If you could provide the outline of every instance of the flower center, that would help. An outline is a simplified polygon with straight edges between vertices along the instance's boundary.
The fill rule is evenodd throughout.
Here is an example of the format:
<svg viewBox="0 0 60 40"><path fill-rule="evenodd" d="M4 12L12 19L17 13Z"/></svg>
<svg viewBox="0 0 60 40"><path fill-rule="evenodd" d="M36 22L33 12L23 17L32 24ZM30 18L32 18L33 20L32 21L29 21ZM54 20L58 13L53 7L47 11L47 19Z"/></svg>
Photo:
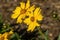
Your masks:
<svg viewBox="0 0 60 40"><path fill-rule="evenodd" d="M25 8L24 10L23 8L21 11L21 14L25 14L26 12Z"/></svg>
<svg viewBox="0 0 60 40"><path fill-rule="evenodd" d="M33 22L34 22L35 18L33 17L32 16L30 20Z"/></svg>

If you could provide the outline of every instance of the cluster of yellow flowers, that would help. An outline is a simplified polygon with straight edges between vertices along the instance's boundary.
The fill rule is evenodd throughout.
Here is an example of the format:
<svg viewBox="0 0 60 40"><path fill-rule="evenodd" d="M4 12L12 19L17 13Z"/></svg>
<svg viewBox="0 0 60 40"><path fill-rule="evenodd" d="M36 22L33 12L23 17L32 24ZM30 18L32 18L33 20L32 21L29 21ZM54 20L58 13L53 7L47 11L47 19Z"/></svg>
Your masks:
<svg viewBox="0 0 60 40"><path fill-rule="evenodd" d="M30 0L27 0L27 3L23 2L20 2L20 6L16 7L15 11L14 9L12 16L11 14L11 18L16 19L17 19L17 23L22 23L23 22L27 24L28 26L28 27L27 31L31 31L32 32L35 28L36 26L40 26L40 23L39 25L37 21L41 21L43 18L43 16L42 16L40 7L37 7L36 9L35 5L30 6L32 5L30 5ZM28 18L25 17L28 16ZM24 19L24 20L23 21L23 19Z"/></svg>
<svg viewBox="0 0 60 40"><path fill-rule="evenodd" d="M13 33L11 30L10 32L6 32L2 34L0 34L0 40L8 40L8 36L9 38Z"/></svg>

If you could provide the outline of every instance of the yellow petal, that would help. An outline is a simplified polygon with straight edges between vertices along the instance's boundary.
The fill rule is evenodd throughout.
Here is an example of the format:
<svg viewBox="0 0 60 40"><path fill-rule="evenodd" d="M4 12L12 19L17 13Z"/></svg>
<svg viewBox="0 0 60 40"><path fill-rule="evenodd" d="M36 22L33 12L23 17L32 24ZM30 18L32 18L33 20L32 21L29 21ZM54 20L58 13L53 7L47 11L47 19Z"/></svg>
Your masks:
<svg viewBox="0 0 60 40"><path fill-rule="evenodd" d="M16 7L16 9L12 12L15 13L11 15L11 18L16 19L20 13L21 9L20 7Z"/></svg>
<svg viewBox="0 0 60 40"><path fill-rule="evenodd" d="M31 13L27 11L26 14L26 16L29 16L30 14Z"/></svg>
<svg viewBox="0 0 60 40"><path fill-rule="evenodd" d="M30 17L30 18L35 15L33 15L33 10L32 12L27 11L26 15Z"/></svg>
<svg viewBox="0 0 60 40"><path fill-rule="evenodd" d="M1 33L0 35L2 35Z"/></svg>
<svg viewBox="0 0 60 40"><path fill-rule="evenodd" d="M22 17L24 16L20 15L17 19L17 23L22 23Z"/></svg>
<svg viewBox="0 0 60 40"><path fill-rule="evenodd" d="M43 17L40 11L39 12L39 13L37 17L38 21L42 20L43 18Z"/></svg>
<svg viewBox="0 0 60 40"><path fill-rule="evenodd" d="M25 7L25 3L23 2L20 3L22 9L26 8Z"/></svg>
<svg viewBox="0 0 60 40"><path fill-rule="evenodd" d="M35 9L35 5L34 5L30 7L27 11L33 11Z"/></svg>
<svg viewBox="0 0 60 40"><path fill-rule="evenodd" d="M28 27L27 31L31 31L33 26L33 24L30 24Z"/></svg>
<svg viewBox="0 0 60 40"><path fill-rule="evenodd" d="M32 31L30 32L34 31L34 30L36 26L40 26L35 20L33 23L32 21L28 27L27 31Z"/></svg>
<svg viewBox="0 0 60 40"><path fill-rule="evenodd" d="M41 15L39 16L38 16L37 20L38 18L38 22L39 20L43 20L43 16Z"/></svg>
<svg viewBox="0 0 60 40"><path fill-rule="evenodd" d="M38 13L40 8L36 8L34 12L34 15L35 17Z"/></svg>
<svg viewBox="0 0 60 40"><path fill-rule="evenodd" d="M27 0L26 7L26 9L30 7L30 0Z"/></svg>
<svg viewBox="0 0 60 40"><path fill-rule="evenodd" d="M31 31L31 32L35 29L36 25L35 27L34 23L31 23L28 27L27 31Z"/></svg>
<svg viewBox="0 0 60 40"><path fill-rule="evenodd" d="M3 40L9 40L7 38Z"/></svg>
<svg viewBox="0 0 60 40"><path fill-rule="evenodd" d="M28 26L30 23L30 18L28 18L24 20L24 24L25 22Z"/></svg>
<svg viewBox="0 0 60 40"><path fill-rule="evenodd" d="M36 26L40 26L41 25L36 22L34 22L35 27Z"/></svg>
<svg viewBox="0 0 60 40"><path fill-rule="evenodd" d="M13 34L13 31L10 31L9 34Z"/></svg>

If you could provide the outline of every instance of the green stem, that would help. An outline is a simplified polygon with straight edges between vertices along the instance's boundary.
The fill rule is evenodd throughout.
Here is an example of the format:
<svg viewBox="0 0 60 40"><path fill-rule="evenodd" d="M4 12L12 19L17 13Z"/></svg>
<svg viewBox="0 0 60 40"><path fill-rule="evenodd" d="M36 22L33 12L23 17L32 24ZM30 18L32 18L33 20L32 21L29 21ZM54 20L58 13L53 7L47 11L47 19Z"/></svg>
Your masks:
<svg viewBox="0 0 60 40"><path fill-rule="evenodd" d="M39 34L43 35L41 36L45 38L45 40L48 40L47 37L46 38L44 34L43 34L41 29L39 28L38 27L39 33Z"/></svg>

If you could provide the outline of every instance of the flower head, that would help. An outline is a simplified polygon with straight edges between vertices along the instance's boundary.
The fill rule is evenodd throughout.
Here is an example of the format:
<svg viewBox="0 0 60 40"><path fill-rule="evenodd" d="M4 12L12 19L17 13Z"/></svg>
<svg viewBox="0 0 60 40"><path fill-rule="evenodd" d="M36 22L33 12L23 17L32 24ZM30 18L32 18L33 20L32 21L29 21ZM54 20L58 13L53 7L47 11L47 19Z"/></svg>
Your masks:
<svg viewBox="0 0 60 40"><path fill-rule="evenodd" d="M34 30L36 26L40 26L40 23L39 25L37 21L41 21L43 18L43 16L41 14L41 9L40 8L36 8L33 13L32 11L29 17L30 18L25 19L24 22L25 23L29 26L28 27L27 31L31 31L32 32Z"/></svg>
<svg viewBox="0 0 60 40"><path fill-rule="evenodd" d="M8 40L8 35L10 37L12 33L13 35L13 33L11 30L10 32L6 32L2 34L0 34L0 40Z"/></svg>
<svg viewBox="0 0 60 40"><path fill-rule="evenodd" d="M30 7L30 0L27 0L27 3L21 2L20 1L20 6L19 7L15 7L17 8L12 12L15 14L12 14L11 18L16 19L17 17L17 23L22 23L22 19L24 19L26 15L27 17L32 10L33 11L35 8L34 9L35 6L34 5ZM29 12L29 11L30 11L30 12Z"/></svg>

